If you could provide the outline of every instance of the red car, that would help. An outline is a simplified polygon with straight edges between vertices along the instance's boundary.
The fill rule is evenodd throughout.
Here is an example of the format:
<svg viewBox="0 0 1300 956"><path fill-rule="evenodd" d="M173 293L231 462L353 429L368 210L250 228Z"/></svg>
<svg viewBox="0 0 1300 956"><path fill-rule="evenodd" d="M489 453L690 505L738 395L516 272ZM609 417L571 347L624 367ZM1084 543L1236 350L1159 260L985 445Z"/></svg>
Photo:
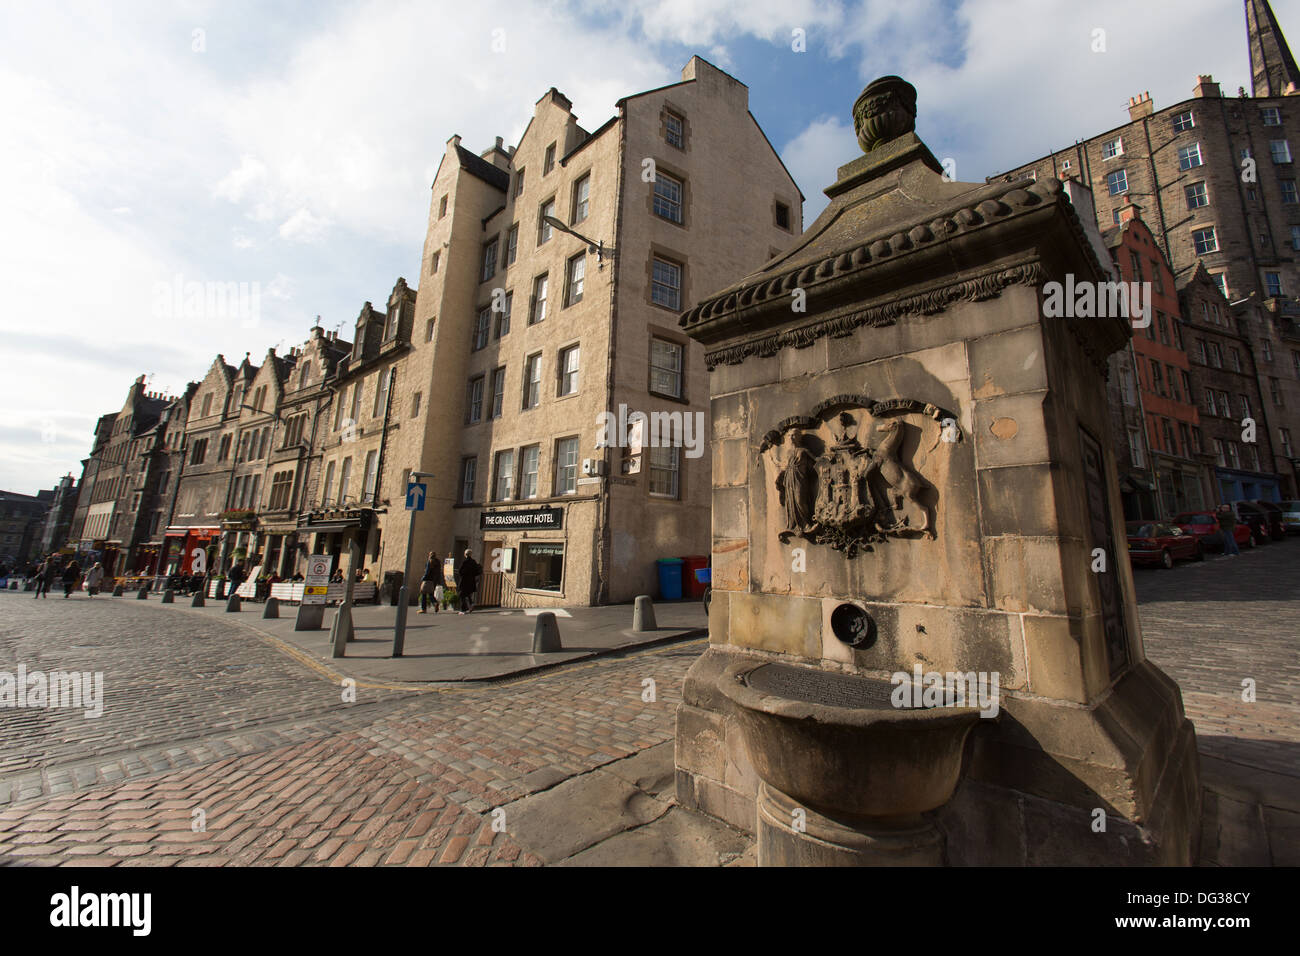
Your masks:
<svg viewBox="0 0 1300 956"><path fill-rule="evenodd" d="M1163 523L1146 521L1131 521L1126 524L1128 549L1131 562L1135 565L1150 564L1170 569L1178 559L1204 560L1204 551L1199 539L1193 534L1187 533L1177 526Z"/></svg>
<svg viewBox="0 0 1300 956"><path fill-rule="evenodd" d="M1174 518L1174 522L1184 533L1193 535L1200 541L1203 548L1212 551L1221 552L1223 548L1222 531L1215 513L1202 511L1181 513ZM1238 520L1234 528L1234 536L1239 550L1254 547L1254 541L1251 526Z"/></svg>

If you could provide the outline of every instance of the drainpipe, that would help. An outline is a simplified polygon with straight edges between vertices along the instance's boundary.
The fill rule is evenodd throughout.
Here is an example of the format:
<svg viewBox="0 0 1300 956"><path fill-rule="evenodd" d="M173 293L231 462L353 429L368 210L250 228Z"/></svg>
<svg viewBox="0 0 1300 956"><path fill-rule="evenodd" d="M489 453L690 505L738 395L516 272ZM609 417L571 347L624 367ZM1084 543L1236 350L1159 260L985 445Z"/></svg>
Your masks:
<svg viewBox="0 0 1300 956"><path fill-rule="evenodd" d="M607 410L613 410L614 398L615 354L617 334L619 277L622 258L623 240L621 229L624 202L627 123L627 108L625 102L620 102L618 170L613 241L616 253L612 256L610 286L610 314L605 386ZM605 481L600 498L599 533L597 544L597 604L607 604L610 599L610 584L612 541L611 508L613 469L609 444L602 451L605 461Z"/></svg>

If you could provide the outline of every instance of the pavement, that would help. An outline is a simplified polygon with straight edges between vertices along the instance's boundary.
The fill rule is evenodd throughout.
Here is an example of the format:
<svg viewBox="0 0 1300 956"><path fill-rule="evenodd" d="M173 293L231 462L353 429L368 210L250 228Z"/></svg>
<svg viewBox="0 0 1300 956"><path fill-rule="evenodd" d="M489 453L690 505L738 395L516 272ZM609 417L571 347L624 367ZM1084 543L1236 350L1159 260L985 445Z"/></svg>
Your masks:
<svg viewBox="0 0 1300 956"><path fill-rule="evenodd" d="M263 622L257 604L237 615L125 598L33 598L7 591L0 598L0 669L99 671L105 680L103 716L88 719L81 711L34 708L0 711L0 865L752 865L755 853L749 836L677 806L673 794L673 720L686 670L706 646L660 606L656 616L673 631L632 647L626 643L631 607L560 619L562 636L587 657L558 665L517 660L523 671L497 679L436 679L440 663L465 658L522 658L532 619L523 614L412 617L422 635L408 638L409 659L389 660L377 634L391 608L360 609L360 640L339 660L328 658L327 632L285 632L292 620ZM1206 792L1202 862L1211 865L1300 863L1300 678L1295 621L1300 620L1300 539L1225 558L1136 574L1147 654L1179 682L1198 734ZM1246 679L1254 680L1254 702L1241 700ZM477 635L494 654L472 654Z"/></svg>
<svg viewBox="0 0 1300 956"><path fill-rule="evenodd" d="M330 631L338 609L327 609L321 630L295 631L297 606L281 605L279 619L262 619L263 604L244 602L237 619L354 679L389 682L489 681L599 656L707 634L707 618L701 601L663 602L655 606L656 630L633 632L633 606L629 604L590 608L554 609L563 651L532 654L534 628L541 609L479 609L463 615L450 611L418 613L418 606L409 612L402 658L391 657L397 608L389 605L357 605L352 611L355 639L347 644L344 660L333 658ZM157 605L160 610L234 619L237 615L225 611L225 602L208 602L204 609L191 609L186 601L184 605Z"/></svg>

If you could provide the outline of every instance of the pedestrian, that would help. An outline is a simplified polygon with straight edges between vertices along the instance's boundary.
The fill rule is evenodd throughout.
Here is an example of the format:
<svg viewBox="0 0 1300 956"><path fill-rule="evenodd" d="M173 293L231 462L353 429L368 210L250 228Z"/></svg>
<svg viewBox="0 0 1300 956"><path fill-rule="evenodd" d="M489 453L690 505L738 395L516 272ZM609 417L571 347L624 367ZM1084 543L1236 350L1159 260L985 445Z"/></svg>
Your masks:
<svg viewBox="0 0 1300 956"><path fill-rule="evenodd" d="M94 597L98 592L104 576L104 571L100 562L96 562L87 573L86 578L86 589L89 596Z"/></svg>
<svg viewBox="0 0 1300 956"><path fill-rule="evenodd" d="M427 605L432 596L435 613L440 613L442 603L445 590L445 577L442 564L436 552L432 551L428 553L426 566L421 580L420 591L420 613L427 613Z"/></svg>
<svg viewBox="0 0 1300 956"><path fill-rule="evenodd" d="M464 553L464 559L461 564L456 570L456 584L459 596L460 609L458 613L462 615L472 610L479 577L481 573L481 566L473 559L471 551L467 549Z"/></svg>
<svg viewBox="0 0 1300 956"><path fill-rule="evenodd" d="M38 581L38 596L42 596L47 598L53 583L59 572L59 568L52 555L43 565L43 570Z"/></svg>
<svg viewBox="0 0 1300 956"><path fill-rule="evenodd" d="M229 583L229 594L234 595L245 579L246 573L242 562L236 561L230 568L227 575Z"/></svg>
<svg viewBox="0 0 1300 956"><path fill-rule="evenodd" d="M64 596L66 600L78 586L81 576L80 566L74 559L64 567L62 577L64 588Z"/></svg>
<svg viewBox="0 0 1300 956"><path fill-rule="evenodd" d="M1240 552L1235 537L1236 519L1232 507L1226 503L1219 506L1217 518L1224 540L1223 544L1225 556L1239 556Z"/></svg>
<svg viewBox="0 0 1300 956"><path fill-rule="evenodd" d="M46 562L44 561L37 565L32 576L35 583L35 599L40 599L44 583L44 577Z"/></svg>

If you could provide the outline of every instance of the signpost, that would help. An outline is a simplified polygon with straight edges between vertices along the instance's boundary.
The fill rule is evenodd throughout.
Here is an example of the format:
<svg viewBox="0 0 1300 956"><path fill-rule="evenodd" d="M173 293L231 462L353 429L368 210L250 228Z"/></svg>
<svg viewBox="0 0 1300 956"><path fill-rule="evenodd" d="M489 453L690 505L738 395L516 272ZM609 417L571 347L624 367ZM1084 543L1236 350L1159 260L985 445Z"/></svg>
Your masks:
<svg viewBox="0 0 1300 956"><path fill-rule="evenodd" d="M416 513L424 510L427 485L417 479L433 477L431 473L411 471L407 487L405 506L410 515L409 521L406 557L396 614L392 657L398 658L403 656L405 634L409 604L408 596Z"/></svg>
<svg viewBox="0 0 1300 956"><path fill-rule="evenodd" d="M329 555L312 555L308 561L303 593L298 610L295 626L295 630L318 630L322 627L324 609L328 587L331 560Z"/></svg>

